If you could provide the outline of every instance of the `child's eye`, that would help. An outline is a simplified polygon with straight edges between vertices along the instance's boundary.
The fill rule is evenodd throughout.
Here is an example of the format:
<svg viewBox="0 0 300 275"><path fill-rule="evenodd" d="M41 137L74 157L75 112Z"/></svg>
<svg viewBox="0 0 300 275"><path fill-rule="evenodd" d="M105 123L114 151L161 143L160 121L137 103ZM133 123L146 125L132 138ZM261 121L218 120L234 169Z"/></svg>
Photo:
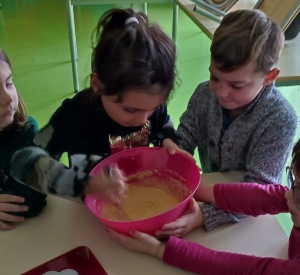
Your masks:
<svg viewBox="0 0 300 275"><path fill-rule="evenodd" d="M6 88L9 88L14 84L11 82L6 84Z"/></svg>
<svg viewBox="0 0 300 275"><path fill-rule="evenodd" d="M232 88L238 90L243 88L243 86L238 86L232 85Z"/></svg>
<svg viewBox="0 0 300 275"><path fill-rule="evenodd" d="M128 108L124 108L125 111L129 113L135 113L136 111L136 109Z"/></svg>

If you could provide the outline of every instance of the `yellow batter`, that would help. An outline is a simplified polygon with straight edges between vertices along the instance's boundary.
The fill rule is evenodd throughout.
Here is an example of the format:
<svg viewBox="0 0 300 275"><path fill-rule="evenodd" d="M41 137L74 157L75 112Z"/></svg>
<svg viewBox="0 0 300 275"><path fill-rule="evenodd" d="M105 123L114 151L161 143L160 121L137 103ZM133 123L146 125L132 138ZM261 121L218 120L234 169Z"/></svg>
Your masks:
<svg viewBox="0 0 300 275"><path fill-rule="evenodd" d="M159 182L154 178L152 177L141 179L141 176L137 176L138 182L134 182L128 185L128 189L126 193L126 197L120 205L110 204L102 204L102 216L106 219L118 221L135 221L144 219L155 216L169 210L177 205L186 198L188 191L186 187L181 183L173 180L169 180L167 185L164 181Z"/></svg>

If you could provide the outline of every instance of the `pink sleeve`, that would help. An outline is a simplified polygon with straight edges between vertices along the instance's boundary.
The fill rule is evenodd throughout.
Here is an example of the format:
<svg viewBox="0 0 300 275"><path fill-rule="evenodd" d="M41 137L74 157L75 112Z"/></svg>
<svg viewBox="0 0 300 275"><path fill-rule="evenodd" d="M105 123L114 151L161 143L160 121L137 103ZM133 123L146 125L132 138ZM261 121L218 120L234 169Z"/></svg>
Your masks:
<svg viewBox="0 0 300 275"><path fill-rule="evenodd" d="M214 194L217 206L221 209L227 211L239 213L248 215L255 216L266 214L276 214L284 212L288 212L287 202L284 196L285 192L288 191L288 188L281 185L275 185L271 184L267 185L263 185L255 183L241 183L239 184L216 184L214 187Z"/></svg>
<svg viewBox="0 0 300 275"><path fill-rule="evenodd" d="M288 254L290 259L295 259L300 260L300 228L298 228L294 226L291 232L291 234L289 240L289 247ZM300 268L299 270L299 275L300 273Z"/></svg>
<svg viewBox="0 0 300 275"><path fill-rule="evenodd" d="M163 259L165 263L167 263L189 271L204 275L261 275L259 274L268 275L280 274L293 275L299 274L300 266L300 260L285 260L270 258L264 258L224 252L220 252L209 249L197 244L188 242L171 236L167 244Z"/></svg>

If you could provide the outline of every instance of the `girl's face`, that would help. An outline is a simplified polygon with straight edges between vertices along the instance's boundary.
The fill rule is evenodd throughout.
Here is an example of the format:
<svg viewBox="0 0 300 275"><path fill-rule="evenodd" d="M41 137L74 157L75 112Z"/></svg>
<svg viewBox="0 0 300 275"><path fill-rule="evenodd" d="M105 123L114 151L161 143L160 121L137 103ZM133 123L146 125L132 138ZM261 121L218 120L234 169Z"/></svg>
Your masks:
<svg viewBox="0 0 300 275"><path fill-rule="evenodd" d="M297 194L299 194L299 189L298 191L294 190L294 191L292 189L287 192L286 191L285 197L287 200L287 204L289 208L289 213L290 211L291 217L293 222L296 227L300 228L300 210L297 206L295 200L295 195ZM293 168L294 182L294 186L300 186L300 184L299 171L297 171L294 169ZM293 192L298 192L296 194Z"/></svg>
<svg viewBox="0 0 300 275"><path fill-rule="evenodd" d="M226 109L230 111L237 112L237 114L241 113L253 100L257 96L261 90L263 86L268 85L275 80L280 70L276 69L271 70L268 74L264 75L263 73L255 71L255 63L251 62L245 67L236 70L231 72L223 72L218 69L214 63L212 59L209 70L210 72L210 90L215 93L221 106Z"/></svg>
<svg viewBox="0 0 300 275"><path fill-rule="evenodd" d="M14 115L18 106L18 96L17 91L12 81L12 72L8 64L2 61L0 61L0 131L3 131L2 130L13 122Z"/></svg>
<svg viewBox="0 0 300 275"><path fill-rule="evenodd" d="M117 102L118 96L111 96L103 95L102 98L103 105L105 109L108 114L114 121L123 126L127 127L131 127L140 126L146 123L147 119L152 115L156 108L165 102L164 96L160 95L154 95L150 94L143 90L131 90L123 93L121 102Z"/></svg>

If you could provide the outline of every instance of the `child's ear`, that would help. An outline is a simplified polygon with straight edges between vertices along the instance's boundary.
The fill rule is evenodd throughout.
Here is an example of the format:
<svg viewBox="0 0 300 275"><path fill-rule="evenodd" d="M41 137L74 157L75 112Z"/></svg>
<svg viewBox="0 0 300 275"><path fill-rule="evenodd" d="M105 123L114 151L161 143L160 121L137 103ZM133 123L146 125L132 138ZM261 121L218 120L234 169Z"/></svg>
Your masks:
<svg viewBox="0 0 300 275"><path fill-rule="evenodd" d="M266 86L270 84L274 81L275 81L278 76L280 72L280 69L278 68L274 68L268 72L265 77L264 84L262 85Z"/></svg>
<svg viewBox="0 0 300 275"><path fill-rule="evenodd" d="M90 78L90 84L94 92L99 93L103 90L103 85L96 73L91 73Z"/></svg>

